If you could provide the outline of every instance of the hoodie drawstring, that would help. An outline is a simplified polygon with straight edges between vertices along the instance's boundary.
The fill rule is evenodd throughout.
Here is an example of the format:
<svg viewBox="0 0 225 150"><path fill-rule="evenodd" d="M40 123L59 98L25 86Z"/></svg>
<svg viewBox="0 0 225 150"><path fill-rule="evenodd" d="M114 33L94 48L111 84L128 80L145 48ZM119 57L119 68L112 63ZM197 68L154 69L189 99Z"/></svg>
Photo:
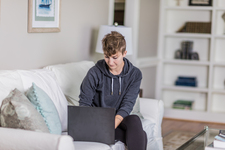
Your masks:
<svg viewBox="0 0 225 150"><path fill-rule="evenodd" d="M121 95L121 85L122 87L121 82L121 77L119 77L119 82L120 86L119 91L119 95ZM112 85L111 90L111 95L113 95L113 79L112 77L112 82L111 87Z"/></svg>
<svg viewBox="0 0 225 150"><path fill-rule="evenodd" d="M119 91L119 95L121 95L121 77L119 77L120 88Z"/></svg>
<svg viewBox="0 0 225 150"><path fill-rule="evenodd" d="M112 84L111 95L113 95L113 77L112 79L112 83L111 86Z"/></svg>

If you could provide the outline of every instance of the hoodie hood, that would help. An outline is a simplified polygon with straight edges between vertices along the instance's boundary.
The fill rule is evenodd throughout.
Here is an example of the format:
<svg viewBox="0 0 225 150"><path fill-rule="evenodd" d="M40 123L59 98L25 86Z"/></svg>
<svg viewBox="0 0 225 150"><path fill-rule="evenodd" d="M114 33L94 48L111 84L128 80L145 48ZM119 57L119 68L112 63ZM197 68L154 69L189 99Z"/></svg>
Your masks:
<svg viewBox="0 0 225 150"><path fill-rule="evenodd" d="M132 63L127 59L125 57L123 58L124 64L124 66L122 72L118 75L113 75L109 70L109 68L104 59L100 60L96 63L96 67L105 75L112 78L119 77L123 77L130 73L130 72L133 68L134 67Z"/></svg>
<svg viewBox="0 0 225 150"><path fill-rule="evenodd" d="M129 74L134 67L130 61L128 59L124 58L123 57L124 65L122 72L118 75L113 75L109 70L109 68L104 59L100 60L96 63L96 67L106 76L110 77L111 79L111 95L113 95L113 88L114 82L114 78L119 78L119 95L121 95L122 83L122 77L123 77Z"/></svg>

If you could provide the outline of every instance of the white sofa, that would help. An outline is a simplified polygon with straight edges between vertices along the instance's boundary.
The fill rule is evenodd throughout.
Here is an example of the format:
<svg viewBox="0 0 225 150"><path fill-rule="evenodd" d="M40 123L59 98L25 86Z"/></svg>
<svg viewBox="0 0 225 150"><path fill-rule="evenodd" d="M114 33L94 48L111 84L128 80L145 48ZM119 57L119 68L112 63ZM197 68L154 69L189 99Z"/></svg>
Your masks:
<svg viewBox="0 0 225 150"><path fill-rule="evenodd" d="M24 92L30 87L33 82L45 91L53 101L59 114L63 132L62 135L57 135L46 133L37 132L19 129L6 128L0 127L0 150L122 150L126 149L125 145L121 142L118 142L114 145L109 145L93 142L74 142L71 137L67 135L67 109L68 101L70 105L77 105L80 85L89 68L95 64L90 61L81 61L83 62L78 62L48 66L42 69L30 70L0 70L0 105L3 99L8 95L10 91L16 88L22 92ZM156 100L143 98L139 98L140 106L136 103L132 113L139 114L139 109L144 118L142 121L143 127L147 134L148 138L147 150L163 150L163 147L161 133L161 126L164 109L163 108L163 102L160 100Z"/></svg>

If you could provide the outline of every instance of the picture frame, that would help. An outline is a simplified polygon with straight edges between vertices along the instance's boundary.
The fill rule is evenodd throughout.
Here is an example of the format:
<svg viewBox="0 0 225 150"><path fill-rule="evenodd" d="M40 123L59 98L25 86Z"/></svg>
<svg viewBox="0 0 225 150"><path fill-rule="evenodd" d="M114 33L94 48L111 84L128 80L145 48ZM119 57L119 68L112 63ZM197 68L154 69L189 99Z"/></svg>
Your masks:
<svg viewBox="0 0 225 150"><path fill-rule="evenodd" d="M189 0L189 6L212 6L212 0Z"/></svg>
<svg viewBox="0 0 225 150"><path fill-rule="evenodd" d="M61 12L61 0L28 0L28 33L37 33L56 32L60 32L60 28Z"/></svg>

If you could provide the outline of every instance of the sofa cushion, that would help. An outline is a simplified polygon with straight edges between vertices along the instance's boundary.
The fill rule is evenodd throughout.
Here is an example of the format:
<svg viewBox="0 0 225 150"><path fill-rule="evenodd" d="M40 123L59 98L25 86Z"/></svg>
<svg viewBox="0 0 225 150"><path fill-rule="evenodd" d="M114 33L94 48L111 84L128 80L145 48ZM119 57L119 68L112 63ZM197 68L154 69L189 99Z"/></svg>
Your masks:
<svg viewBox="0 0 225 150"><path fill-rule="evenodd" d="M18 128L28 130L43 132L49 132L49 131L42 117L37 111L35 108L30 102L25 95L18 90L16 89L10 92L10 93L3 101L0 109L1 111L1 127Z"/></svg>
<svg viewBox="0 0 225 150"><path fill-rule="evenodd" d="M58 113L54 104L48 95L40 88L34 83L33 83L31 88L26 92L26 95L31 102L35 107L37 110L43 117L47 126L48 126L49 132L53 134L57 134L61 135L62 130L60 120Z"/></svg>
<svg viewBox="0 0 225 150"><path fill-rule="evenodd" d="M48 96L50 97L53 102L54 103L59 115L61 123L62 129L62 131L67 131L67 106L68 104L66 99L61 89L57 83L55 77L54 73L52 71L43 69L39 69L35 70L27 70L29 71L23 70L19 70L18 72L20 75L23 85L24 90L26 91L31 87L33 82L44 91L45 91Z"/></svg>
<svg viewBox="0 0 225 150"><path fill-rule="evenodd" d="M152 141L154 138L154 134L155 130L154 132L155 123L152 123L150 120L146 119L141 119L143 130L146 132L147 136L148 142Z"/></svg>
<svg viewBox="0 0 225 150"><path fill-rule="evenodd" d="M101 143L95 142L84 142L80 141L82 142L75 141L75 143L74 141L75 149L80 150L109 150L111 149L109 145Z"/></svg>
<svg viewBox="0 0 225 150"><path fill-rule="evenodd" d="M54 65L45 67L45 69L51 70L55 73L56 77L56 79L66 97L70 105L74 105L78 106L79 105L79 101L80 87L81 84L88 71L91 67L95 65L94 62L90 61L80 61L82 62L77 62L64 64Z"/></svg>
<svg viewBox="0 0 225 150"><path fill-rule="evenodd" d="M0 128L1 137L0 138L0 150L75 150L73 142L73 140L70 136L64 135L57 135L53 134L36 132L18 129L2 128Z"/></svg>
<svg viewBox="0 0 225 150"><path fill-rule="evenodd" d="M0 106L4 98L8 96L10 92L16 88L20 91L23 92L24 92L22 81L18 72L15 70L9 71L11 70L1 70L0 73Z"/></svg>

